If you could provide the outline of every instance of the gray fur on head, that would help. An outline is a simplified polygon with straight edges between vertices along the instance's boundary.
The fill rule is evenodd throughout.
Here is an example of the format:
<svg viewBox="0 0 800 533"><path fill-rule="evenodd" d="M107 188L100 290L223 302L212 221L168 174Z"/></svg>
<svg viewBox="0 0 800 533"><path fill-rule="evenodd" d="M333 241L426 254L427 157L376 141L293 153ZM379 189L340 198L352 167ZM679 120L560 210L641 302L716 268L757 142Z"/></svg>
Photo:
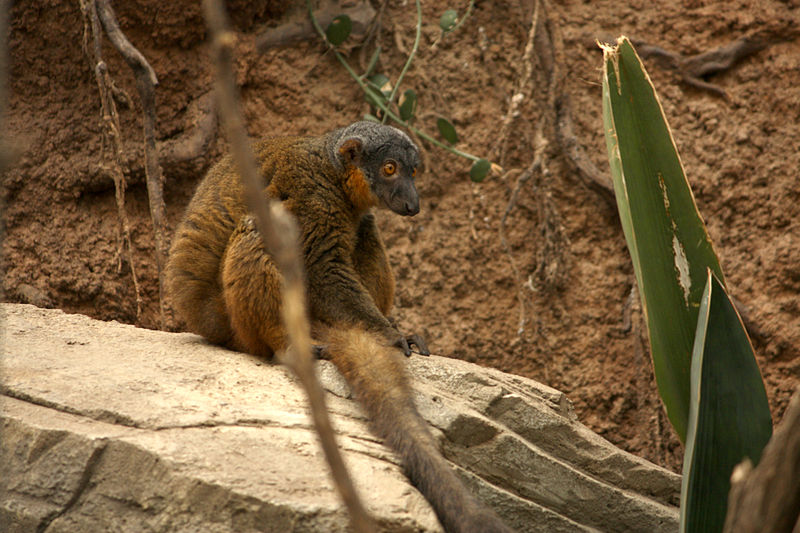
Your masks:
<svg viewBox="0 0 800 533"><path fill-rule="evenodd" d="M343 128L338 129L330 133L327 148L330 159L339 169L343 169L342 159L340 149L346 140L357 139L361 144L365 152L372 152L390 144L396 144L403 148L419 152L418 148L406 133L394 127L370 121L360 121Z"/></svg>

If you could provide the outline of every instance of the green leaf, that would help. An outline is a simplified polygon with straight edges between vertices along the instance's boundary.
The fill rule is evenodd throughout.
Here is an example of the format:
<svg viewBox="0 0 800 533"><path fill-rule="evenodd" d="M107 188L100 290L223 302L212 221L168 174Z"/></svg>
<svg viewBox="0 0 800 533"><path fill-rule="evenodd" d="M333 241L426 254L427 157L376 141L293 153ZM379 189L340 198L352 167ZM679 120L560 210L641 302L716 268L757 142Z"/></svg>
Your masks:
<svg viewBox="0 0 800 533"><path fill-rule="evenodd" d="M377 117L372 114L368 113L367 113L363 115L363 120L373 122L380 123L380 121Z"/></svg>
<svg viewBox="0 0 800 533"><path fill-rule="evenodd" d="M388 103L388 98L391 94L391 83L388 77L381 73L375 74L367 78L367 87L365 93L365 98L368 103L374 107L379 107Z"/></svg>
<svg viewBox="0 0 800 533"><path fill-rule="evenodd" d="M399 113L402 120L407 121L414 117L417 105L417 99L415 91L411 89L407 89L401 96L399 103Z"/></svg>
<svg viewBox="0 0 800 533"><path fill-rule="evenodd" d="M334 18L327 28L325 33L328 41L334 46L338 46L344 42L349 36L352 30L352 21L348 15L343 14Z"/></svg>
<svg viewBox="0 0 800 533"><path fill-rule="evenodd" d="M620 217L633 264L647 322L656 381L670 421L681 439L685 440L689 411L690 359L707 267L722 281L723 275L703 221L697 209L670 131L654 88L629 40L621 37L616 47L604 47L603 114L606 142Z"/></svg>
<svg viewBox="0 0 800 533"><path fill-rule="evenodd" d="M701 300L691 363L691 404L684 461L681 497L681 532L722 532L726 513L731 474L734 467L746 457L757 465L762 451L772 434L772 423L764 384L749 340L740 318L721 283L709 269L706 284Z"/></svg>
<svg viewBox="0 0 800 533"><path fill-rule="evenodd" d="M486 159L480 159L471 166L470 172L470 177L472 181L478 183L483 181L488 174L491 167L491 163Z"/></svg>
<svg viewBox="0 0 800 533"><path fill-rule="evenodd" d="M392 85L390 79L385 75L380 73L371 76L367 78L368 84L383 94L386 99L391 95L392 89Z"/></svg>
<svg viewBox="0 0 800 533"><path fill-rule="evenodd" d="M442 15L440 19L440 27L444 33L451 32L457 21L458 15L457 11L452 9L447 9Z"/></svg>
<svg viewBox="0 0 800 533"><path fill-rule="evenodd" d="M440 117L437 121L437 126L440 133L445 140L451 144L456 144L458 141L458 137L454 126L448 120Z"/></svg>

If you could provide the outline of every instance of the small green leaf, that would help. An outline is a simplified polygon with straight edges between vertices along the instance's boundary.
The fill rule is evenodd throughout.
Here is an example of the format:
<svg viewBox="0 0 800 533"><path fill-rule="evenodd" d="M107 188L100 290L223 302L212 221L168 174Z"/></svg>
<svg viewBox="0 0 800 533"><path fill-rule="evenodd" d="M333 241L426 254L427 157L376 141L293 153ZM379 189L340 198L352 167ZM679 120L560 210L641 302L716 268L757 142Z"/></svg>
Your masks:
<svg viewBox="0 0 800 533"><path fill-rule="evenodd" d="M366 80L371 86L379 91L386 97L390 96L392 92L392 86L391 82L387 76L383 74L379 73L371 76Z"/></svg>
<svg viewBox="0 0 800 533"><path fill-rule="evenodd" d="M474 182L479 183L483 181L488 174L491 167L491 163L486 159L482 158L475 162L472 166L470 170L470 179Z"/></svg>
<svg viewBox="0 0 800 533"><path fill-rule="evenodd" d="M451 32L457 21L458 16L457 11L451 9L447 9L442 15L440 19L440 27L444 33Z"/></svg>
<svg viewBox="0 0 800 533"><path fill-rule="evenodd" d="M407 89L401 96L399 102L399 109L400 117L405 121L407 121L414 117L417 104L417 99L415 91L411 89Z"/></svg>
<svg viewBox="0 0 800 533"><path fill-rule="evenodd" d="M364 114L363 119L364 120L366 121L380 123L380 120L375 116L373 114L367 113L368 114Z"/></svg>
<svg viewBox="0 0 800 533"><path fill-rule="evenodd" d="M448 120L440 117L437 121L437 126L441 135L445 140L451 144L456 144L458 141L458 137L454 126Z"/></svg>
<svg viewBox="0 0 800 533"><path fill-rule="evenodd" d="M326 35L327 39L333 46L337 46L343 43L349 36L352 30L352 22L349 16L343 14L334 18L326 30Z"/></svg>

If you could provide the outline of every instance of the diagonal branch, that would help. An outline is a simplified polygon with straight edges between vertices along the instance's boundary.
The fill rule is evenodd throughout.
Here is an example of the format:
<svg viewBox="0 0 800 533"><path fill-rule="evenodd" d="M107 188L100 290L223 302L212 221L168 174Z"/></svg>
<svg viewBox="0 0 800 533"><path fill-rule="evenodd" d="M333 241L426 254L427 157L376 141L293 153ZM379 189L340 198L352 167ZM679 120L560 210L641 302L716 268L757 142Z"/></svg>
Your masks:
<svg viewBox="0 0 800 533"><path fill-rule="evenodd" d="M290 347L281 360L296 374L308 397L314 423L338 490L350 514L353 528L359 532L377 531L377 527L362 505L348 474L337 445L326 407L324 392L314 372L308 321L305 306L306 297L296 224L278 202L267 202L262 192L260 175L252 153L240 110L232 62L232 50L235 37L230 30L225 11L219 0L203 0L203 6L206 20L212 36L212 52L217 71L216 86L221 122L229 141L244 187L248 209L255 215L257 227L266 247L282 274L283 320L288 334Z"/></svg>

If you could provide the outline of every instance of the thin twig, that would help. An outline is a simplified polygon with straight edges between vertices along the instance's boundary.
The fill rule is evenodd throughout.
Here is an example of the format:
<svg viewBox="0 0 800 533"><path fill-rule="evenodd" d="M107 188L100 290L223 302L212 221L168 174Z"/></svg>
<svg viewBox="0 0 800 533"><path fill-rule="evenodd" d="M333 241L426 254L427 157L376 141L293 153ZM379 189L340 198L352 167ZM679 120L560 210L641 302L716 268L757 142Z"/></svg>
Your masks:
<svg viewBox="0 0 800 533"><path fill-rule="evenodd" d="M522 172L517 180L505 211L501 219L499 231L502 246L508 258L517 287L517 295L519 303L519 318L517 334L522 336L524 332L526 322L525 305L525 296L524 287L520 273L513 256L512 251L506 236L506 222L509 215L515 206L519 192L524 184L529 181L535 172L539 171L541 164L541 158L534 158L534 160L526 170Z"/></svg>
<svg viewBox="0 0 800 533"><path fill-rule="evenodd" d="M334 18L340 15L346 15L350 18L352 25L352 31L351 36L358 38L363 36L365 40L369 37L377 13L368 0L345 1L337 0L320 0L316 10L317 18L326 26L332 22ZM316 38L316 32L303 11L292 11L283 16L277 26L271 26L256 36L255 43L259 52L264 53L275 47L284 46L307 39Z"/></svg>
<svg viewBox="0 0 800 533"><path fill-rule="evenodd" d="M533 59L534 45L539 16L539 4L537 3L535 7L526 45L520 62L522 68L516 90L510 100L508 109L501 126L498 136L498 140L489 154L498 161L501 166L504 164L509 129L514 119L518 117L520 113L519 108L523 101L529 97L529 87L533 71Z"/></svg>
<svg viewBox="0 0 800 533"><path fill-rule="evenodd" d="M111 90L112 83L109 76L107 66L102 57L101 30L96 4L94 0L79 0L84 19L84 39L85 53L90 57L87 41L90 33L92 38L93 58L89 61L94 65L93 69L100 94L104 144L104 151L106 146L105 139L110 140L113 165L109 170L115 186L115 195L118 217L118 231L120 242L118 250L118 270L121 270L121 258L124 250L126 251L135 293L136 305L136 316L138 321L141 315L142 298L133 260L132 243L130 233L130 227L125 206L125 195L126 181L122 170L123 166L122 146L119 119Z"/></svg>
<svg viewBox="0 0 800 533"><path fill-rule="evenodd" d="M250 145L241 114L232 61L232 51L235 37L229 29L226 13L219 0L203 0L205 17L212 36L212 49L217 71L216 88L221 120L244 185L247 205L256 218L256 223L265 245L283 277L282 296L282 313L291 348L282 356L282 361L296 374L308 397L314 422L337 488L349 511L353 528L360 532L376 531L377 527L362 505L343 462L328 415L324 393L314 371L311 349L310 328L305 310L305 286L296 225L282 206L273 200L269 205L261 190L261 179Z"/></svg>
<svg viewBox="0 0 800 533"><path fill-rule="evenodd" d="M754 37L744 36L728 44L706 52L690 56L684 56L678 53L671 52L657 46L635 41L638 54L643 58L657 58L668 68L675 71L680 75L683 82L695 88L708 91L725 99L729 98L726 91L721 87L704 79L706 77L729 69L738 61L767 47L767 42Z"/></svg>
<svg viewBox="0 0 800 533"><path fill-rule="evenodd" d="M7 127L6 120L8 69L8 45L7 41L8 31L8 25L10 6L10 0L0 0L0 176L5 175L5 171L11 164L11 158L7 142ZM5 239L5 231L4 224L0 224L0 245L2 245ZM6 213L6 207L3 198L0 198L0 210ZM0 295L4 296L0 288Z"/></svg>
<svg viewBox="0 0 800 533"><path fill-rule="evenodd" d="M155 87L158 83L155 72L145 58L130 42L120 29L113 11L108 0L95 0L100 21L111 42L120 53L133 71L143 110L145 168L150 212L154 230L155 252L159 284L159 303L161 328L166 329L164 274L169 245L167 237L168 232L163 194L163 176L158 157L158 151L155 140L156 115L155 110Z"/></svg>

